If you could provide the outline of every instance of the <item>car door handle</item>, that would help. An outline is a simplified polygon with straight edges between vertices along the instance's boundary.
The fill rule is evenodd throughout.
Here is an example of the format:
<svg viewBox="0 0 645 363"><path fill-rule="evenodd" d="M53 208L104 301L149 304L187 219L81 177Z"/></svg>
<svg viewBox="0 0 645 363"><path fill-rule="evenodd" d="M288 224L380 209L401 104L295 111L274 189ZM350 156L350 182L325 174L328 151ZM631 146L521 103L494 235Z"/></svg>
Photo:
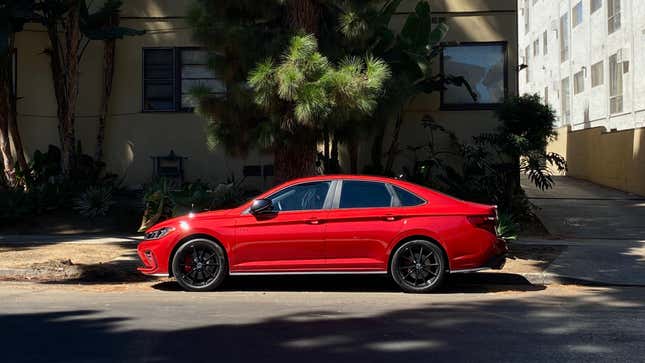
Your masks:
<svg viewBox="0 0 645 363"><path fill-rule="evenodd" d="M398 216L390 215L386 215L385 217L384 215L384 220L387 221L396 221L398 218Z"/></svg>
<svg viewBox="0 0 645 363"><path fill-rule="evenodd" d="M321 224L321 221L319 219L315 218L313 218L306 220L307 225L308 224L315 225Z"/></svg>

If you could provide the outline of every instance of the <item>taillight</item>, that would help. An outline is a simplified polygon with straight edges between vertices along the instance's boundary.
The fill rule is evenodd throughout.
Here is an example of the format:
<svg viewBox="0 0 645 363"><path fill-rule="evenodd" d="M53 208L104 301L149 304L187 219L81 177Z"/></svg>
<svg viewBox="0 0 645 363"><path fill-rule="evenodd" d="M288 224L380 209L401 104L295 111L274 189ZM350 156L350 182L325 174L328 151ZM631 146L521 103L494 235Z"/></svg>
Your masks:
<svg viewBox="0 0 645 363"><path fill-rule="evenodd" d="M471 224L477 228L483 229L488 231L493 234L496 234L496 224L497 220L496 216L490 215L486 215L484 216L467 216L468 220Z"/></svg>

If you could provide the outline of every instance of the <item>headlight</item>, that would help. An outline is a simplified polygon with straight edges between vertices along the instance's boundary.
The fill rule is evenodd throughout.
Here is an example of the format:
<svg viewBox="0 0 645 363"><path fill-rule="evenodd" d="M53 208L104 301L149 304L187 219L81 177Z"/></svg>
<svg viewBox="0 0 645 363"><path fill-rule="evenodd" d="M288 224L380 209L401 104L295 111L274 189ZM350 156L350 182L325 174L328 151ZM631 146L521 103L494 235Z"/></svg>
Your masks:
<svg viewBox="0 0 645 363"><path fill-rule="evenodd" d="M154 240L159 239L165 236L169 233L175 230L175 228L173 227L165 227L160 229L159 229L145 234L145 240Z"/></svg>

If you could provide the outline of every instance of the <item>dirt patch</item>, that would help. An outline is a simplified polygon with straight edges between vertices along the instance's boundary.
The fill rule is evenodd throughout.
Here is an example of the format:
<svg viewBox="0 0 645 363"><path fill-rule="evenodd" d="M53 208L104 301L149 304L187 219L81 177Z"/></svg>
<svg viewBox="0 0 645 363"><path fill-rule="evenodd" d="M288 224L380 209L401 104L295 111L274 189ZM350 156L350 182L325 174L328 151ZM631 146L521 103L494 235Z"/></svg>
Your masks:
<svg viewBox="0 0 645 363"><path fill-rule="evenodd" d="M566 248L566 246L550 245L520 245L511 243L509 247L509 257L503 270L504 272L515 273L542 273Z"/></svg>
<svg viewBox="0 0 645 363"><path fill-rule="evenodd" d="M41 245L0 246L0 278L6 280L34 280L47 282L100 284L105 283L119 283L145 281L146 277L139 273L136 269L139 263L136 253L136 243L106 243L94 244L60 243L61 244Z"/></svg>

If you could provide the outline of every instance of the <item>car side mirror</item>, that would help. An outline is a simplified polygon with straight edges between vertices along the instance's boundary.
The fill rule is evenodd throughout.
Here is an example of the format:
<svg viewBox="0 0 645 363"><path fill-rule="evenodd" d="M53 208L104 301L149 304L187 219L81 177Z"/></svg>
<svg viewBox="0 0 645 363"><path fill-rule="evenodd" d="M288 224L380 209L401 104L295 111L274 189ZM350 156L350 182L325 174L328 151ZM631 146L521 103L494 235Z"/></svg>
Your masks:
<svg viewBox="0 0 645 363"><path fill-rule="evenodd" d="M253 201L249 210L251 214L256 215L262 214L269 213L273 212L273 205L271 200L267 199L258 199Z"/></svg>

